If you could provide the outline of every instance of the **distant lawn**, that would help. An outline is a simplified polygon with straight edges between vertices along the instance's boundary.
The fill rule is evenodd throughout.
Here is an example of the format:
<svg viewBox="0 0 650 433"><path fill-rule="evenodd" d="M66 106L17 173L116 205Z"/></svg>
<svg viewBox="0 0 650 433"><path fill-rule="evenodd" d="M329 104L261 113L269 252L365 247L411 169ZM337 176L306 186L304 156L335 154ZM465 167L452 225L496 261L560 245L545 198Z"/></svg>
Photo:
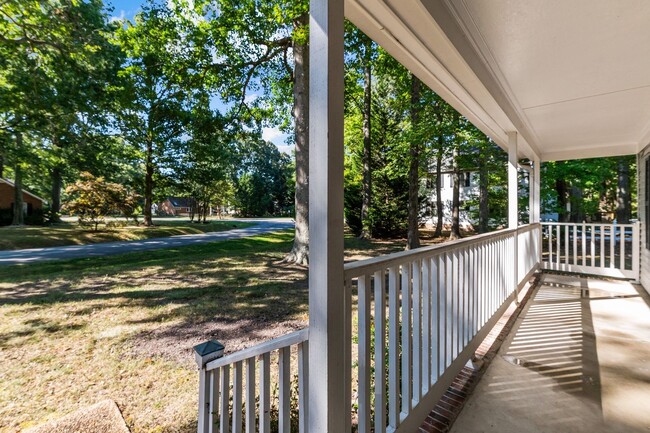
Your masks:
<svg viewBox="0 0 650 433"><path fill-rule="evenodd" d="M306 326L308 321L307 273L305 268L277 263L291 247L293 232L285 232L187 247L97 258L0 267L0 432L12 432L36 425L107 398L117 401L132 432L196 432L198 377L191 347L208 339L220 339L230 353ZM346 259L357 259L404 249L404 241L370 241L347 238Z"/></svg>
<svg viewBox="0 0 650 433"><path fill-rule="evenodd" d="M80 245L115 241L138 240L165 237L177 235L194 234L223 231L235 228L243 228L252 225L251 223L228 220L214 220L204 224L190 223L188 219L173 219L155 219L155 227L133 226L114 228L105 228L101 226L97 232L81 227L75 223L63 223L47 226L0 227L0 250L11 250L72 245Z"/></svg>

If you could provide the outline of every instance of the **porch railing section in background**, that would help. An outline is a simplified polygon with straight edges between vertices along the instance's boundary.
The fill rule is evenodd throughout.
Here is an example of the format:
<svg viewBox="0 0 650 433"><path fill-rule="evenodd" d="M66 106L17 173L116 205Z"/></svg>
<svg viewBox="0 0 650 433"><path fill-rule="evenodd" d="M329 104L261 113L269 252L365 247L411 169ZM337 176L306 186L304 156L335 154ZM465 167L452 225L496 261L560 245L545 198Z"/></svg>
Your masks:
<svg viewBox="0 0 650 433"><path fill-rule="evenodd" d="M542 265L543 269L582 273L638 280L639 276L640 252L639 223L631 224L596 224L554 223L542 223L543 231L543 248Z"/></svg>
<svg viewBox="0 0 650 433"><path fill-rule="evenodd" d="M347 406L352 409L344 415L350 432L354 422L359 433L414 432L469 359L483 339L514 298L517 287L523 285L539 266L541 225L531 224L517 229L508 229L442 244L351 263L345 265L343 294L346 298L346 315L347 367L342 373L349 388ZM269 432L274 422L281 433L292 431L306 432L308 370L307 365L308 330L306 329L206 363L201 371L199 402L199 433L218 432ZM277 395L271 403L271 389L277 390ZM515 268L519 278L515 283Z"/></svg>

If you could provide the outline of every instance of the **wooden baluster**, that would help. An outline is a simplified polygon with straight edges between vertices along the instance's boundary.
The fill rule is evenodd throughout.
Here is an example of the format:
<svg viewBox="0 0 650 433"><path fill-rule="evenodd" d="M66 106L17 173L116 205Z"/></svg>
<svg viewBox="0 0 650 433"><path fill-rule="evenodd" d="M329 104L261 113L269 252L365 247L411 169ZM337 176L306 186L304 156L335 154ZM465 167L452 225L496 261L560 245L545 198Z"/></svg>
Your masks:
<svg viewBox="0 0 650 433"><path fill-rule="evenodd" d="M422 322L421 327L422 331L421 356L421 367L422 367L420 396L426 395L431 385L431 377L430 373L431 361L431 306L432 302L431 297L431 260L429 256L422 260Z"/></svg>
<svg viewBox="0 0 650 433"><path fill-rule="evenodd" d="M553 227L552 225L548 225L548 258L549 268L553 270L553 245L552 241L553 233Z"/></svg>
<svg viewBox="0 0 650 433"><path fill-rule="evenodd" d="M446 335L446 347L445 351L446 357L444 365L444 370L452 363L453 343L453 327L454 311L453 306L454 278L455 265L454 267L453 253L446 253L446 280L445 291L447 320L445 325Z"/></svg>
<svg viewBox="0 0 650 433"><path fill-rule="evenodd" d="M577 226L573 224L573 259L572 264L574 265L578 265L578 255L577 242L578 238L577 233Z"/></svg>
<svg viewBox="0 0 650 433"><path fill-rule="evenodd" d="M226 365L222 367L221 390L220 420L220 433L230 433L229 406L230 385L229 387L230 379L230 365Z"/></svg>
<svg viewBox="0 0 650 433"><path fill-rule="evenodd" d="M290 346L279 349L278 365L279 369L279 376L278 380L279 386L279 417L278 428L279 433L290 433L291 424L290 419L290 361L291 357L290 350Z"/></svg>
<svg viewBox="0 0 650 433"><path fill-rule="evenodd" d="M439 265L438 269L439 275L439 324L438 328L439 336L439 341L438 345L439 349L439 363L438 378L442 375L446 367L447 353L447 310L448 306L447 299L448 295L447 284L447 254L444 253L439 256Z"/></svg>
<svg viewBox="0 0 650 433"><path fill-rule="evenodd" d="M582 224L582 256L581 265L583 266L587 266L586 249L586 228L585 224Z"/></svg>
<svg viewBox="0 0 650 433"><path fill-rule="evenodd" d="M560 267L561 261L561 228L562 226L558 224L556 227L557 232L556 235L556 241L557 245L556 254L556 260L557 268L555 269L561 269L561 265Z"/></svg>
<svg viewBox="0 0 650 433"><path fill-rule="evenodd" d="M374 310L375 332L374 336L375 346L374 358L375 374L375 386L374 390L375 400L375 410L374 433L385 433L386 429L386 373L385 358L386 336L386 300L384 280L384 271L377 271L374 275Z"/></svg>
<svg viewBox="0 0 650 433"><path fill-rule="evenodd" d="M565 254L564 269L568 269L569 262L570 258L570 247L569 236L570 226L566 225L564 230L565 236L564 249L565 247Z"/></svg>
<svg viewBox="0 0 650 433"><path fill-rule="evenodd" d="M413 320L412 334L412 406L415 406L419 401L421 396L422 382L421 348L422 330L422 288L421 284L422 280L421 260L415 260L412 264L412 322Z"/></svg>
<svg viewBox="0 0 650 433"><path fill-rule="evenodd" d="M270 355L268 352L261 355L260 378L259 382L260 386L259 413L259 429L260 433L271 433L270 426Z"/></svg>
<svg viewBox="0 0 650 433"><path fill-rule="evenodd" d="M217 368L211 371L210 377L209 420L209 427L208 431L211 433L214 433L218 431L217 429L219 417L219 390L220 374L220 370L221 369Z"/></svg>
<svg viewBox="0 0 650 433"><path fill-rule="evenodd" d="M358 278L358 428L360 433L370 433L371 429L370 420L370 380L371 364L370 341L371 337L370 333L371 317L370 311L371 307L371 297L370 288L371 284L369 275L364 275Z"/></svg>
<svg viewBox="0 0 650 433"><path fill-rule="evenodd" d="M243 368L241 361L234 363L233 384L233 406L232 429L233 433L242 433L243 420L242 417L243 412L242 409L242 392L243 388L242 384L243 380L242 372Z"/></svg>
<svg viewBox="0 0 650 433"><path fill-rule="evenodd" d="M615 262L615 246L616 230L614 225L610 225L610 234L609 238L610 244L610 266L608 266L612 269L616 267Z"/></svg>
<svg viewBox="0 0 650 433"><path fill-rule="evenodd" d="M410 413L411 408L412 384L411 340L412 336L411 319L411 307L412 303L411 292L411 268L410 263L404 263L401 267L402 322L401 352L402 356L401 373L401 409L404 416Z"/></svg>
<svg viewBox="0 0 650 433"><path fill-rule="evenodd" d="M256 362L254 357L246 359L246 413L245 415L246 419L245 423L246 427L246 433L254 433L257 431L256 426L256 407L255 403L256 399Z"/></svg>
<svg viewBox="0 0 650 433"><path fill-rule="evenodd" d="M399 349L398 344L399 334L399 289L398 269L392 266L389 270L389 376L389 396L388 400L389 414L389 425L394 431L398 426L400 421L399 416L400 411L399 404L399 381L398 372Z"/></svg>
<svg viewBox="0 0 650 433"><path fill-rule="evenodd" d="M605 235L605 228L604 224L599 226L600 234L600 243L599 262L599 266L600 268L604 268L606 267L605 262L605 241L604 243Z"/></svg>
<svg viewBox="0 0 650 433"><path fill-rule="evenodd" d="M440 314L439 291L439 256L434 256L430 261L431 268L430 271L432 310L431 325L431 372L431 384L433 384L437 381L439 372L440 346L440 340L439 336L440 332Z"/></svg>
<svg viewBox="0 0 650 433"><path fill-rule="evenodd" d="M620 241L621 253L620 264L619 268L621 271L625 271L625 227L621 225L621 232Z"/></svg>
<svg viewBox="0 0 650 433"><path fill-rule="evenodd" d="M308 357L309 345L308 341L304 341L298 345L298 365L299 371L298 375L299 385L299 398L298 402L299 406L299 433L308 433L308 422L307 418L308 412L308 393L309 371Z"/></svg>
<svg viewBox="0 0 650 433"><path fill-rule="evenodd" d="M592 267L596 267L595 252L595 225L590 225L590 254L591 258L590 259L590 263Z"/></svg>

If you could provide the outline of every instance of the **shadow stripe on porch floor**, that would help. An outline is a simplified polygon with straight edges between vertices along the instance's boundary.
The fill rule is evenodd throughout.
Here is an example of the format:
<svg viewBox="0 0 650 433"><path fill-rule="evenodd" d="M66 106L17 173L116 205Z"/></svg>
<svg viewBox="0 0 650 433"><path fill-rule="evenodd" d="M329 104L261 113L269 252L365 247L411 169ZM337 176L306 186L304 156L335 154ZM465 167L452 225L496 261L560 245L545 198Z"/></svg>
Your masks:
<svg viewBox="0 0 650 433"><path fill-rule="evenodd" d="M474 354L473 367L465 366L454 379L450 386L432 410L419 428L418 433L447 433L460 413L473 389L491 361L497 353L501 345L509 333L517 318L529 300L534 290L541 281L541 272L538 272L522 289L520 293L521 302L518 306L513 302L490 331Z"/></svg>

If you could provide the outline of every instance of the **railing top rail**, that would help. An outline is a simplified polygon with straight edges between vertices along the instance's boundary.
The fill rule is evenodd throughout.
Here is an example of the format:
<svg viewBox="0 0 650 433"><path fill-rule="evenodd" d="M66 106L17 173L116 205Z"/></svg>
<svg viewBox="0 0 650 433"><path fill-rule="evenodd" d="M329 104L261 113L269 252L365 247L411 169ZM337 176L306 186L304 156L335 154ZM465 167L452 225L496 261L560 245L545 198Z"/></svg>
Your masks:
<svg viewBox="0 0 650 433"><path fill-rule="evenodd" d="M637 223L620 224L618 223L583 223L561 222L542 222L541 225L556 226L587 226L591 227L608 226L614 226L619 227L630 228L634 227Z"/></svg>
<svg viewBox="0 0 650 433"><path fill-rule="evenodd" d="M240 351L235 352L207 363L205 366L206 371L211 370L228 365L270 352L304 342L308 340L308 327L301 330L273 339Z"/></svg>
<svg viewBox="0 0 650 433"><path fill-rule="evenodd" d="M426 257L440 254L464 247L468 247L479 243L506 236L519 232L531 230L540 224L534 223L521 226L516 229L505 229L493 232L477 235L432 246L424 247L408 251L399 252L378 257L347 263L344 268L346 280L354 278L387 268Z"/></svg>

